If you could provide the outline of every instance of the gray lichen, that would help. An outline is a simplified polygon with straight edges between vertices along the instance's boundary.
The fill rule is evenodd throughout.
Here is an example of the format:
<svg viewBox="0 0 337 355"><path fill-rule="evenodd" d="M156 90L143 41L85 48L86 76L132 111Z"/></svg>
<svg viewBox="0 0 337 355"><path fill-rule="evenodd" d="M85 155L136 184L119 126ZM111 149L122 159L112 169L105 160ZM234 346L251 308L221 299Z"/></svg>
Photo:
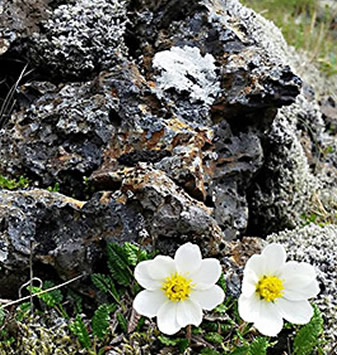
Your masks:
<svg viewBox="0 0 337 355"><path fill-rule="evenodd" d="M325 347L327 351L332 349L333 345L337 344L337 327L336 323L337 309L337 300L335 296L337 293L337 229L336 225L328 225L321 227L317 225L311 224L303 228L298 228L292 231L283 231L277 234L272 234L267 237L267 242L277 242L282 244L286 249L289 260L304 261L314 265L317 271L317 276L320 283L321 292L318 297L314 302L319 306L325 320L324 336L328 341Z"/></svg>
<svg viewBox="0 0 337 355"><path fill-rule="evenodd" d="M56 76L79 78L86 74L98 71L113 66L121 54L128 54L123 38L126 21L126 1L112 0L79 0L63 4L54 9L48 20L42 23L42 31L33 33L29 47L30 55L35 64L49 71L55 78Z"/></svg>

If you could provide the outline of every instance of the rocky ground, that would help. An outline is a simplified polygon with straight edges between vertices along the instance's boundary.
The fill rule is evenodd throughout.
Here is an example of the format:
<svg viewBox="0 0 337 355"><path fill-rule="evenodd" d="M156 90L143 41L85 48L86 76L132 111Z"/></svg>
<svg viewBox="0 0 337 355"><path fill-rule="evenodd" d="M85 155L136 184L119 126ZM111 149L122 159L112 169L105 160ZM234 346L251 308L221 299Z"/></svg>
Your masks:
<svg viewBox="0 0 337 355"><path fill-rule="evenodd" d="M327 348L337 341L336 315L337 163L337 105L333 90L337 85L334 77L326 81L314 67L302 67L305 55L296 53L285 42L279 30L273 24L235 0L191 1L162 0L155 2L144 0L72 0L67 2L56 0L16 1L0 3L0 175L8 179L29 178L29 186L23 189L0 189L0 298L17 298L17 289L28 280L30 264L37 276L67 280L79 274L89 275L101 267L106 243L132 241L150 250L156 249L171 255L184 241L192 241L202 246L204 254L224 258L230 257L228 251L246 235L284 243L292 258L313 262L319 274L321 293L317 302L327 322ZM78 282L76 287L85 293L86 283ZM248 244L248 255L256 252L256 248ZM241 288L238 277L234 288Z"/></svg>

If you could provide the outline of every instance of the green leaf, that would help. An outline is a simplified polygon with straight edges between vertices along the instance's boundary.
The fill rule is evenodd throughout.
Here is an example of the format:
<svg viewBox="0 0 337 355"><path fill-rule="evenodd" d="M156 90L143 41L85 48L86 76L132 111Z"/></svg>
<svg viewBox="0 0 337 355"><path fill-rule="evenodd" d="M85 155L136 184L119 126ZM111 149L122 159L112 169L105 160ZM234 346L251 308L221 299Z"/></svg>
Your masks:
<svg viewBox="0 0 337 355"><path fill-rule="evenodd" d="M313 352L315 347L318 345L320 336L323 332L323 319L321 313L316 305L313 305L314 313L312 318L309 323L303 326L298 332L294 340L294 348L293 355L309 355Z"/></svg>
<svg viewBox="0 0 337 355"><path fill-rule="evenodd" d="M208 347L203 349L202 350L200 353L202 355L220 355L220 353L214 349Z"/></svg>
<svg viewBox="0 0 337 355"><path fill-rule="evenodd" d="M117 313L116 318L121 328L124 333L127 333L128 329L128 322L122 313L118 312L120 313Z"/></svg>
<svg viewBox="0 0 337 355"><path fill-rule="evenodd" d="M72 322L69 326L69 328L74 335L76 335L79 341L82 345L82 346L88 350L90 349L91 345L91 343L88 331L81 317L81 315L77 314L74 322Z"/></svg>
<svg viewBox="0 0 337 355"><path fill-rule="evenodd" d="M179 342L182 339L180 338L170 338L163 335L160 335L158 338L161 343L166 346L176 346Z"/></svg>
<svg viewBox="0 0 337 355"><path fill-rule="evenodd" d="M219 334L215 332L211 332L204 335L205 339L211 343L216 344L221 344L223 341L224 340L222 336Z"/></svg>
<svg viewBox="0 0 337 355"><path fill-rule="evenodd" d="M20 322L30 313L31 307L31 303L29 302L25 302L18 306L16 314L16 320Z"/></svg>
<svg viewBox="0 0 337 355"><path fill-rule="evenodd" d="M126 287L130 285L133 276L130 270L128 265L126 253L122 247L115 243L109 243L107 248L108 258L108 267L112 278L119 284Z"/></svg>
<svg viewBox="0 0 337 355"><path fill-rule="evenodd" d="M110 276L98 273L96 273L91 275L91 279L94 285L100 290L105 293L111 293L116 300L116 301L120 301L120 296L117 290L113 281Z"/></svg>
<svg viewBox="0 0 337 355"><path fill-rule="evenodd" d="M233 352L230 353L230 355L248 355L249 353L249 346L244 346L236 348Z"/></svg>
<svg viewBox="0 0 337 355"><path fill-rule="evenodd" d="M224 275L224 273L221 273L220 277L217 283L223 290L226 294L226 283Z"/></svg>
<svg viewBox="0 0 337 355"><path fill-rule="evenodd" d="M3 308L1 306L0 309L0 326L2 326L5 320L5 312Z"/></svg>
<svg viewBox="0 0 337 355"><path fill-rule="evenodd" d="M92 319L92 325L93 335L98 337L99 339L103 339L106 334L107 333L110 322L110 314L116 307L112 308L111 306L106 304L101 304L95 312Z"/></svg>
<svg viewBox="0 0 337 355"><path fill-rule="evenodd" d="M265 355L268 347L269 345L268 339L264 337L258 337L250 344L248 354L251 355Z"/></svg>

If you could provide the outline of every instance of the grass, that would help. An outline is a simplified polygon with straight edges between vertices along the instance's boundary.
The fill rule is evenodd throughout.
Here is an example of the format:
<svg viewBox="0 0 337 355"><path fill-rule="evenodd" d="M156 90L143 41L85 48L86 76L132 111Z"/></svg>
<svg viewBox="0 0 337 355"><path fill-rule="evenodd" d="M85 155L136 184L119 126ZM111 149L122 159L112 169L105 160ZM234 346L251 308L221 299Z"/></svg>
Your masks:
<svg viewBox="0 0 337 355"><path fill-rule="evenodd" d="M329 8L319 9L319 0L241 0L245 5L252 8L263 16L272 21L281 29L286 41L297 49L302 49L307 52L311 61L316 62L321 70L329 76L337 75L337 28L337 24L332 21L337 18L337 13L333 13Z"/></svg>

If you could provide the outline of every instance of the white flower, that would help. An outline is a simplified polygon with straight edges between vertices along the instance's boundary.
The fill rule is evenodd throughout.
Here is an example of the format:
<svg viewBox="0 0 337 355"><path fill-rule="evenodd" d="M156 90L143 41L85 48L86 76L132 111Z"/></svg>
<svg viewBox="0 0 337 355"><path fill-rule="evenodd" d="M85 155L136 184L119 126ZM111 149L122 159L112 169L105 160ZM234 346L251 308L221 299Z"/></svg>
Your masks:
<svg viewBox="0 0 337 355"><path fill-rule="evenodd" d="M221 267L219 261L213 258L202 259L201 253L198 245L187 243L179 247L173 260L170 256L157 256L152 260L140 262L135 269L135 277L139 284L146 289L140 292L136 297L133 303L134 309L140 314L151 318L156 316L159 330L163 333L171 335L179 331L181 328L191 324L199 327L202 320L202 309L211 310L224 301L224 293L220 286L215 285L221 274Z"/></svg>
<svg viewBox="0 0 337 355"><path fill-rule="evenodd" d="M261 255L253 255L248 261L245 267L242 288L242 293L239 298L239 313L242 319L248 322L253 322L258 331L263 334L269 336L276 336L281 330L283 326L283 318L291 323L300 324L305 324L309 322L313 314L313 310L307 299L316 296L319 292L319 288L314 267L307 263L292 261L286 262L286 253L284 247L279 244L274 243L269 245L263 250Z"/></svg>

